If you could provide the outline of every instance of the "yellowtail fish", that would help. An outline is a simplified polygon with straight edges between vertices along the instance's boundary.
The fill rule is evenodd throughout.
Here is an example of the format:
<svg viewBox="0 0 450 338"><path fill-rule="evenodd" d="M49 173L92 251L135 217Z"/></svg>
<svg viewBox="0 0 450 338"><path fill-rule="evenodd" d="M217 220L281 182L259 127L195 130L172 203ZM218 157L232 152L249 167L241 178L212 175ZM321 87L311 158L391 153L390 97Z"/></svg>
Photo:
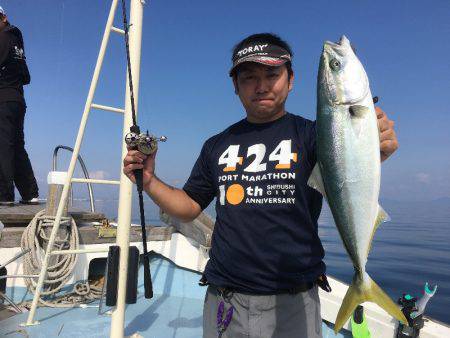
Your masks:
<svg viewBox="0 0 450 338"><path fill-rule="evenodd" d="M405 323L408 322L400 309L391 299L368 275L365 268L373 237L378 225L389 218L378 202L380 186L380 150L377 118L366 72L354 52L348 39L344 35L338 43L325 42L321 56L318 76L317 101L317 163L308 182L310 186L320 191L328 203L344 246L354 266L355 272L352 282L344 298L335 322L335 333L340 330L358 305L366 301L375 302L392 316Z"/></svg>

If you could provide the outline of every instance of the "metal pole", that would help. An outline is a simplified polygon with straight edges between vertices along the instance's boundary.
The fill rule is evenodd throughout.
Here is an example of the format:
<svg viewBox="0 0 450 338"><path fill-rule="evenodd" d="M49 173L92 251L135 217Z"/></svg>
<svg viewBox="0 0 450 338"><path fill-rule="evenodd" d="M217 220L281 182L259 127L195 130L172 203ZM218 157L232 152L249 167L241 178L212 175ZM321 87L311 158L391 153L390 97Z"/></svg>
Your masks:
<svg viewBox="0 0 450 338"><path fill-rule="evenodd" d="M31 249L27 249L19 253L15 256L9 260L4 263L5 264L0 265L0 269L4 267L10 263L14 261L23 256L31 251Z"/></svg>
<svg viewBox="0 0 450 338"><path fill-rule="evenodd" d="M38 323L33 321L40 296L42 287L46 276L50 256L59 227L65 205L68 199L69 189L82 141L90 109L97 84L105 53L108 42L111 29L113 23L118 0L113 0L104 33L97 61L83 113L73 153L71 159L65 184L63 189L61 198L47 247L45 256L43 260L40 274L29 314L25 325L34 325Z"/></svg>
<svg viewBox="0 0 450 338"><path fill-rule="evenodd" d="M18 313L23 313L23 311L14 303L12 299L11 299L5 294L1 292L0 293L0 298L2 298L6 300L15 310Z"/></svg>
<svg viewBox="0 0 450 338"><path fill-rule="evenodd" d="M54 149L53 158L53 164L52 169L53 171L57 171L57 158L58 150L61 149L67 150L73 153L74 150L70 147L61 145L59 145ZM95 211L95 207L94 202L93 191L92 186L90 182L87 182L87 186L89 194L91 211L93 214ZM89 173L85 164L80 154L78 156L78 160L82 169L83 172L86 179L89 179ZM73 189L70 189L71 193L71 203L73 203Z"/></svg>
<svg viewBox="0 0 450 338"><path fill-rule="evenodd" d="M121 170L118 217L117 236L116 242L120 249L118 288L117 304L112 313L110 338L124 338L125 303L128 261L129 236L131 220L131 207L133 186L130 180L125 176ZM131 71L133 79L134 94L136 113L138 110L139 77L140 71L141 41L142 34L143 8L144 1L140 0L130 0L130 17L129 40L131 67ZM128 132L132 123L132 112L130 98L130 93L127 74L126 87L123 135L123 140ZM122 152L122 158L124 158L127 152L126 144L123 141ZM123 170L123 163L121 167Z"/></svg>

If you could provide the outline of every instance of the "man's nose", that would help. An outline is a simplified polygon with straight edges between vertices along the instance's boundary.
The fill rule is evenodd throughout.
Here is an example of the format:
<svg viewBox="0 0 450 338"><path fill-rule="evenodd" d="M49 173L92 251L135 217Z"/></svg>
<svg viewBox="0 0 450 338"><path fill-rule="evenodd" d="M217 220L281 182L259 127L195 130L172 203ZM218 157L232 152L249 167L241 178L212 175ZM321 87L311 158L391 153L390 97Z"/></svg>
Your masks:
<svg viewBox="0 0 450 338"><path fill-rule="evenodd" d="M256 92L259 94L260 93L264 93L268 91L270 87L269 86L269 81L262 77L257 80Z"/></svg>

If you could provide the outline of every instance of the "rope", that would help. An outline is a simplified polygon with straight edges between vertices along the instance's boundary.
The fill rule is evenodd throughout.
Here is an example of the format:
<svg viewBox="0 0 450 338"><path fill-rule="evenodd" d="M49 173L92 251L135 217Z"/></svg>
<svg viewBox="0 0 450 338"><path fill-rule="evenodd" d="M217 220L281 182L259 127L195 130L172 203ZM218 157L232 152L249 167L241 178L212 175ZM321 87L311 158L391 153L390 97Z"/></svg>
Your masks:
<svg viewBox="0 0 450 338"><path fill-rule="evenodd" d="M101 297L102 293L102 286L88 281L76 283L72 291L65 295L55 296L67 283L71 276L77 260L77 254L66 254L62 255L51 255L39 302L43 305L51 307L72 307L82 303L90 302ZM23 251L29 249L31 250L29 254L24 256L23 261L23 272L27 275L38 275L42 268L42 262L49 239L49 235L55 219L44 216L45 209L36 214L24 231L21 240L21 247ZM53 250L75 250L79 248L79 240L78 229L76 223L72 217L61 219L60 230L55 240ZM29 290L34 293L36 288L38 277L24 279ZM24 303L25 308L28 303Z"/></svg>
<svg viewBox="0 0 450 338"><path fill-rule="evenodd" d="M83 304L87 304L99 299L102 298L103 292L102 282L96 282L86 281L84 282L77 282L74 286L71 292L55 297L54 297L49 300L43 300L42 298L39 300L42 305L55 308L68 308L77 307ZM29 309L31 308L31 301L27 301L20 305L22 308Z"/></svg>

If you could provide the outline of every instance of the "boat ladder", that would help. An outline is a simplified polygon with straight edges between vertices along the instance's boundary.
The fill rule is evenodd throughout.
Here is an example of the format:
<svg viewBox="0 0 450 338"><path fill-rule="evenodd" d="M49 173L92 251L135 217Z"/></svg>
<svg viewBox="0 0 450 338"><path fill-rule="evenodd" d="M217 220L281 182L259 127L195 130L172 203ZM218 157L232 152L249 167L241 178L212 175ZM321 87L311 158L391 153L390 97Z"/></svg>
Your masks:
<svg viewBox="0 0 450 338"><path fill-rule="evenodd" d="M126 86L125 99L125 108L120 108L94 103L93 99L111 32L124 35L126 31L113 26L118 0L112 0L111 6L91 82L69 166L46 250L29 314L26 322L23 326L35 325L40 323L34 320L43 285L45 280L50 257L53 255L95 253L107 253L109 248L69 250L54 250L55 239L61 222L65 206L68 199L71 183L105 184L120 185L117 236L117 244L120 248L118 291L117 304L112 313L111 337L123 337L126 282L130 225L131 221L131 206L132 184L122 172L122 163L120 163L120 180L108 180L85 178L73 178L75 167L79 154L89 114L94 109L112 112L123 115L123 140L129 131L132 122L129 86ZM134 85L133 91L136 107L138 101L141 43L143 10L144 0L130 0L130 15L129 38L131 69ZM126 144L122 141L122 159L127 151Z"/></svg>

